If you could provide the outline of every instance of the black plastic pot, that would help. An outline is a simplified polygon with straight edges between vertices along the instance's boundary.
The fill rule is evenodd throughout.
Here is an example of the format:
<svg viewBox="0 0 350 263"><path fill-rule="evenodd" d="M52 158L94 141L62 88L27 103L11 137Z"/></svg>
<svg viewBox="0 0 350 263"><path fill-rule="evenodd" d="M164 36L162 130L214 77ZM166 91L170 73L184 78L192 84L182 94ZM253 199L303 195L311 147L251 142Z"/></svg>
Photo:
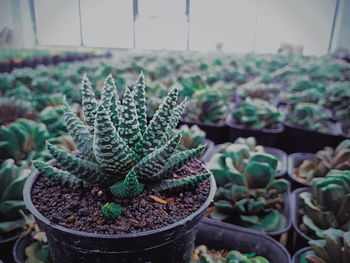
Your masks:
<svg viewBox="0 0 350 263"><path fill-rule="evenodd" d="M231 116L230 115L227 119L226 123L229 128L229 137L231 142L235 141L237 138L241 137L245 138L250 137L255 137L257 143L264 146L277 147L280 140L280 138L284 130L284 128L282 124L278 124L276 128L268 129L253 129L245 127L245 126L234 123Z"/></svg>
<svg viewBox="0 0 350 263"><path fill-rule="evenodd" d="M201 221L196 238L196 245L206 245L209 249L222 250L237 250L243 253L251 253L253 252L257 255L265 257L272 263L289 263L291 259L287 250L280 244L272 238L264 234L244 228L206 218Z"/></svg>
<svg viewBox="0 0 350 263"><path fill-rule="evenodd" d="M12 251L14 245L17 240L20 236L21 235L16 235L16 236L2 240L0 240L0 260L2 260L7 263L8 261L9 263L13 262Z"/></svg>
<svg viewBox="0 0 350 263"><path fill-rule="evenodd" d="M204 141L205 145L206 143L206 148L204 153L201 159L205 162L209 161L212 156L215 152L215 145L213 141L206 139Z"/></svg>
<svg viewBox="0 0 350 263"><path fill-rule="evenodd" d="M334 124L330 122L323 123L329 128L329 133L321 132L299 127L297 127L286 122L284 122L285 130L282 140L279 147L288 153L301 152L308 152L313 153L318 151L322 149L326 146L336 147L341 141L341 137L339 136L339 132L338 127Z"/></svg>
<svg viewBox="0 0 350 263"><path fill-rule="evenodd" d="M311 153L294 153L288 156L288 174L289 178L292 183L293 189L299 188L302 187L306 187L310 186L310 184L302 181L294 175L295 169L299 167L302 163L305 160L309 160L314 161L316 157L316 155Z"/></svg>
<svg viewBox="0 0 350 263"><path fill-rule="evenodd" d="M301 255L313 249L311 247L307 247L302 249L301 249L296 252L293 256L292 261L292 263L300 263L300 259Z"/></svg>
<svg viewBox="0 0 350 263"><path fill-rule="evenodd" d="M34 216L41 229L46 232L52 256L56 263L84 262L107 263L117 262L124 263L136 262L162 263L166 262L173 263L187 263L190 259L195 237L197 227L207 208L212 200L216 190L215 180L212 175L210 178L211 186L210 192L207 199L199 209L189 216L182 220L173 224L157 229L143 232L117 235L99 234L88 233L69 229L51 222L38 211L34 206L32 202L31 195L32 186L39 177L39 173L34 173L26 182L23 192L25 202L28 209Z"/></svg>
<svg viewBox="0 0 350 263"><path fill-rule="evenodd" d="M349 139L350 135L350 121L343 121L338 123L341 135L343 139Z"/></svg>
<svg viewBox="0 0 350 263"><path fill-rule="evenodd" d="M180 126L186 124L189 126L196 125L201 129L206 132L206 138L212 141L216 144L223 143L229 141L229 132L228 127L225 123L217 124L206 124L197 122L193 122L185 118L180 118L178 126Z"/></svg>
<svg viewBox="0 0 350 263"><path fill-rule="evenodd" d="M25 263L26 259L25 249L32 241L33 240L31 235L29 232L29 234L22 236L19 238L18 238L13 247L13 251L12 252L14 261L17 263Z"/></svg>
<svg viewBox="0 0 350 263"><path fill-rule="evenodd" d="M291 196L291 209L292 213L291 218L292 216L292 222L294 230L294 235L293 239L294 243L294 251L295 251L301 248L308 246L308 241L313 240L303 232L300 228L300 224L298 211L300 210L301 205L299 199L299 197L300 193L305 192L311 192L311 191L310 187L303 187L305 188L300 188L296 190L294 190Z"/></svg>

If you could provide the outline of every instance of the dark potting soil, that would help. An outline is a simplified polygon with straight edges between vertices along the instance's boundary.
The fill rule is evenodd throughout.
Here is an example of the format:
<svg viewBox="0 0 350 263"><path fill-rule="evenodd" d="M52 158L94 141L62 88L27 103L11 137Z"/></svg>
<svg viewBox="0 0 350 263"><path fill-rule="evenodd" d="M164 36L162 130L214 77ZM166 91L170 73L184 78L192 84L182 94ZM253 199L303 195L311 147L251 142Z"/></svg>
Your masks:
<svg viewBox="0 0 350 263"><path fill-rule="evenodd" d="M160 228L178 221L185 218L201 207L209 194L210 186L209 180L204 181L191 191L180 193L151 193L144 190L139 196L129 200L127 199L121 200L116 198L109 193L108 189L99 189L97 186L86 188L78 186L73 189L61 186L40 175L38 179L34 184L32 190L32 197L33 203L38 210L51 221L62 226L79 231L102 234L120 234L140 232ZM107 202L114 202L123 206L123 214L114 220L108 219L101 213L100 206ZM178 170L175 174L180 177L207 172L201 161L195 160ZM154 196L163 199L156 201Z"/></svg>

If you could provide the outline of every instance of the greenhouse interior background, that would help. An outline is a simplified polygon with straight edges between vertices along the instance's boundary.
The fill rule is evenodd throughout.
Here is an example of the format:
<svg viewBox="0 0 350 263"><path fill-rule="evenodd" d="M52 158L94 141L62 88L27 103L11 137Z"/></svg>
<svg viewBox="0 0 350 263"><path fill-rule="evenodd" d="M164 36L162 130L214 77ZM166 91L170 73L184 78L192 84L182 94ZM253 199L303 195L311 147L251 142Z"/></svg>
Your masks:
<svg viewBox="0 0 350 263"><path fill-rule="evenodd" d="M350 0L0 0L0 263L116 263L350 263Z"/></svg>

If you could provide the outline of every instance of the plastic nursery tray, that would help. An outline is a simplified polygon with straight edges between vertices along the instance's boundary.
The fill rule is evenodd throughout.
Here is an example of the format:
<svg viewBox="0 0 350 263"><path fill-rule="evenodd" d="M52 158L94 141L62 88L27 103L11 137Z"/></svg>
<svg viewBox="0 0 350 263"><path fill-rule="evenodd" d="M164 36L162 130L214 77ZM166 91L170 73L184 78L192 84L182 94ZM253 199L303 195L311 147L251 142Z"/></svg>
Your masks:
<svg viewBox="0 0 350 263"><path fill-rule="evenodd" d="M292 182L293 189L299 188L302 187L306 187L310 186L310 184L302 181L294 175L295 171L295 169L299 167L304 160L309 160L314 161L316 157L316 155L311 153L294 153L288 156L288 175L290 179Z"/></svg>
<svg viewBox="0 0 350 263"><path fill-rule="evenodd" d="M254 129L248 128L242 125L237 124L233 122L232 116L228 116L226 120L226 123L228 127L229 131L229 133L230 141L234 142L237 138L242 137L246 138L249 137L255 137L258 144L265 146L276 147L278 146L281 136L284 130L284 126L280 123L278 124L276 128L266 129Z"/></svg>
<svg viewBox="0 0 350 263"><path fill-rule="evenodd" d="M12 253L12 249L15 243L20 237L20 235L18 235L2 240L0 240L0 263L2 259L5 263L9 262L13 262Z"/></svg>
<svg viewBox="0 0 350 263"><path fill-rule="evenodd" d="M217 144L229 141L229 134L228 127L225 123L217 124L207 124L198 122L194 122L187 119L181 117L178 126L180 126L186 124L189 126L196 125L201 129L206 132L206 138L212 141L216 144Z"/></svg>
<svg viewBox="0 0 350 263"><path fill-rule="evenodd" d="M29 232L29 234L22 236L18 239L17 240L13 248L13 252L12 250L14 261L17 263L25 263L26 259L25 249L32 241L33 240L31 235Z"/></svg>
<svg viewBox="0 0 350 263"><path fill-rule="evenodd" d="M253 252L257 255L265 257L272 263L288 263L292 261L289 253L282 245L272 238L262 233L244 228L210 219L205 218L200 223L196 238L196 245L206 245L209 249L226 250L237 250L243 253L251 253Z"/></svg>
<svg viewBox="0 0 350 263"><path fill-rule="evenodd" d="M291 211L293 212L291 216L292 218L292 224L295 232L294 233L294 238L293 236L294 242L294 251L295 251L301 248L308 246L308 241L312 240L313 239L308 236L300 229L299 224L299 217L298 213L300 205L299 198L300 193L305 192L311 192L311 188L309 187L304 187L293 191L291 195Z"/></svg>

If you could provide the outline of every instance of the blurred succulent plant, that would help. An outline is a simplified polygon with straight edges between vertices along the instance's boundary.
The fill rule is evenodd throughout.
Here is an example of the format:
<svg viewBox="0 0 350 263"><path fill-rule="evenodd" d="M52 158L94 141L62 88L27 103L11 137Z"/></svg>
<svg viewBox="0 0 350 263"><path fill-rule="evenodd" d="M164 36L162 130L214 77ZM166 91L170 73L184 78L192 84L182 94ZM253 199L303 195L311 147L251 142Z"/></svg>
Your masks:
<svg viewBox="0 0 350 263"><path fill-rule="evenodd" d="M226 148L224 153L220 152L214 155L212 159L208 162L208 167L214 175L218 188L214 200L215 211L211 212L210 217L222 221L226 221L253 229L266 232L273 232L282 229L286 223L286 217L280 212L283 206L283 193L289 191L290 187L289 182L283 179L274 179L278 162L277 158L268 154L261 152L251 152L251 149L255 146L251 138L244 143L244 139L239 139L239 143L232 144Z"/></svg>
<svg viewBox="0 0 350 263"><path fill-rule="evenodd" d="M191 263L270 263L265 257L260 256L256 256L255 253L243 254L237 250L225 251L224 250L218 251L211 251L204 245L196 247L193 253Z"/></svg>
<svg viewBox="0 0 350 263"><path fill-rule="evenodd" d="M187 150L195 148L199 146L204 143L206 135L207 134L196 125L194 125L190 127L187 125L183 125L179 127L181 131L182 129L182 137L178 148L183 151L183 150Z"/></svg>
<svg viewBox="0 0 350 263"><path fill-rule="evenodd" d="M105 81L100 103L96 99L89 80L85 75L82 82L83 110L86 125L73 113L69 105L65 102L64 115L66 127L84 158L63 151L51 144L47 143L48 150L55 159L66 171L60 170L43 162L35 161L34 165L42 175L65 186L73 186L79 183L108 187L110 192L119 199L130 199L139 195L146 186L149 191L181 191L194 188L201 182L209 178L210 173L196 175L180 178L169 178L174 172L203 152L204 146L200 146L194 149L176 153L176 149L181 139L181 131L171 138L172 133L185 106L184 101L178 105L176 104L178 93L176 89L171 90L148 125L146 120L145 91L144 77L142 72L136 84L132 89L126 88L122 102L120 102L113 78L110 74ZM112 217L111 213L120 211L110 206L102 206L101 210L108 217Z"/></svg>
<svg viewBox="0 0 350 263"><path fill-rule="evenodd" d="M17 166L12 159L6 159L2 164L0 171L0 240L5 237L12 234L19 234L19 233L26 223L26 221L23 217L20 211L25 209L25 205L23 200L22 193L25 181L31 175L32 169L28 167L27 162L21 162L21 164Z"/></svg>
<svg viewBox="0 0 350 263"><path fill-rule="evenodd" d="M333 228L340 229L344 231L350 231L350 171L331 170L325 177L319 178L314 178L311 182L311 188L312 192L302 192L299 197L301 202L303 214L302 219L301 229L312 238L324 238L325 234L324 231L329 228Z"/></svg>
<svg viewBox="0 0 350 263"><path fill-rule="evenodd" d="M295 93L293 92L291 93L287 93L284 97L287 102L288 106L290 110L294 110L295 106L299 104L300 103L311 103L316 104L323 98L324 94L319 89L315 88L310 88L308 89Z"/></svg>
<svg viewBox="0 0 350 263"><path fill-rule="evenodd" d="M240 86L237 90L237 94L240 96L245 98L248 97L252 99L258 99L267 100L269 101L277 97L278 97L279 93L280 93L280 89L277 85L273 84L253 83L255 84L249 85L244 85Z"/></svg>
<svg viewBox="0 0 350 263"><path fill-rule="evenodd" d="M224 122L226 118L228 109L227 98L216 90L210 88L206 88L206 89L195 92L193 96L192 100L190 100L186 108L184 116L189 120L196 122L201 122L207 124L215 124Z"/></svg>
<svg viewBox="0 0 350 263"><path fill-rule="evenodd" d="M333 114L337 119L342 120L350 120L350 82L336 82L328 87L326 91L325 95L323 98L323 106L328 109L332 111Z"/></svg>
<svg viewBox="0 0 350 263"><path fill-rule="evenodd" d="M300 103L295 106L295 108L290 114L286 115L286 121L291 124L299 127L306 128L313 130L321 131L326 132L328 131L328 127L325 126L323 122L327 120L327 116L324 111L320 106L316 104L306 103Z"/></svg>
<svg viewBox="0 0 350 263"><path fill-rule="evenodd" d="M49 138L49 134L44 124L21 118L7 126L2 126L0 129L0 161L9 158L13 158L17 162L21 160L32 161L30 160L40 159L49 160L49 155L45 148L45 141Z"/></svg>
<svg viewBox="0 0 350 263"><path fill-rule="evenodd" d="M266 101L258 99L254 99L247 98L238 108L234 110L232 114L234 123L250 128L257 129L261 129L266 128L264 129L275 128L282 120L282 115L275 106Z"/></svg>
<svg viewBox="0 0 350 263"><path fill-rule="evenodd" d="M63 116L63 107L64 106L60 105L58 106L54 106L56 107L49 106L43 109L39 114L39 118L41 122L45 124L50 134L50 137L59 137L59 136L67 134L67 132L63 119L62 114Z"/></svg>
<svg viewBox="0 0 350 263"><path fill-rule="evenodd" d="M1 98L0 99L0 126L5 125L11 123L20 118L34 119L35 118L35 114L31 108L31 107L30 103L12 98L3 97Z"/></svg>
<svg viewBox="0 0 350 263"><path fill-rule="evenodd" d="M340 170L350 170L350 141L349 139L342 142L334 149L328 146L323 149L316 154L315 161L306 160L301 164L297 170L295 175L301 180L305 182L309 182L315 177L322 177L328 174L329 171L333 169Z"/></svg>
<svg viewBox="0 0 350 263"><path fill-rule="evenodd" d="M324 238L320 240L315 240L309 241L309 245L312 247L312 251L308 251L305 256L306 261L309 263L346 263L350 262L350 232L345 232L341 230L335 229L330 228L330 229L324 231Z"/></svg>

